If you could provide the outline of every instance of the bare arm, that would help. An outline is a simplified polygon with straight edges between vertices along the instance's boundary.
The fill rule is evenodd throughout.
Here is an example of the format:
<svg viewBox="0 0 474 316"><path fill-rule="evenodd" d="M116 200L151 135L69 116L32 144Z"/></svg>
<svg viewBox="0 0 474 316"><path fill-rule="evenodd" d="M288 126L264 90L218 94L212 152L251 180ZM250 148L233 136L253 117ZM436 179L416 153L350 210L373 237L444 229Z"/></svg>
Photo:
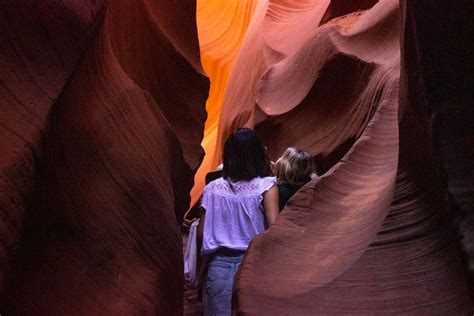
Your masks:
<svg viewBox="0 0 474 316"><path fill-rule="evenodd" d="M274 185L267 191L263 193L263 204L265 216L267 223L268 227L270 227L279 213L279 196L278 189L276 185Z"/></svg>

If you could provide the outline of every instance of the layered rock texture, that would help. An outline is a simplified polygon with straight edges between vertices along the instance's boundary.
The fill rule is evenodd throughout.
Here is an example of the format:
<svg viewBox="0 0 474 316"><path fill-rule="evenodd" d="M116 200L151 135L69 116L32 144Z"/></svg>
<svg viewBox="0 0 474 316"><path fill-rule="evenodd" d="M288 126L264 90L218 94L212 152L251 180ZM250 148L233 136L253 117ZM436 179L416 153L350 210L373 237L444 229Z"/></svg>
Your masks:
<svg viewBox="0 0 474 316"><path fill-rule="evenodd" d="M469 272L473 262L474 148L472 99L472 40L466 30L473 29L473 1L319 0L269 0L95 1L44 0L40 1L7 1L0 4L0 161L0 313L8 315L179 315L183 313L183 265L179 223L190 202L199 199L204 174L218 165L224 140L238 126L254 127L262 137L273 160L290 145L306 149L317 158L320 177L307 184L289 202L272 227L253 241L234 283L234 312L247 315L418 314L470 314L473 310L469 292Z"/></svg>
<svg viewBox="0 0 474 316"><path fill-rule="evenodd" d="M196 4L192 1L117 1L18 1L1 4L1 71L0 94L1 176L2 292L1 313L39 315L85 315L180 314L182 310L183 284L181 245L178 223L188 206L194 172L202 158L201 142L205 120L205 102L208 95L209 83L201 68L195 16Z"/></svg>
<svg viewBox="0 0 474 316"><path fill-rule="evenodd" d="M202 64L211 81L209 96L206 103L207 117L202 145L206 153L203 161L195 177L195 184L191 193L191 204L194 205L199 198L205 183L205 174L219 165L221 158L216 151L218 128L221 112L222 102L228 82L231 70L234 65L249 24L251 20L257 1L253 0L230 0L226 1L206 0L198 0L197 5L197 22Z"/></svg>
<svg viewBox="0 0 474 316"><path fill-rule="evenodd" d="M470 23L461 12L451 30L431 31L423 14L442 17L442 8L433 3L410 4L396 1L290 1L258 1L227 85L221 107L217 142L213 157L220 157L223 140L238 126L255 127L268 147L271 158L276 159L289 145L304 148L316 156L321 177L309 183L291 199L273 226L253 241L236 279L234 290L234 310L243 314L334 314L467 313L472 310L466 271L455 223L456 218L443 176L443 154L454 178L449 178L449 184L467 210L472 202L472 174L468 169L472 138L467 125L473 120L463 119L466 130L447 126L461 120L448 115L448 106L454 106L454 99L448 96L444 106L431 98L445 94L462 96L464 104L469 104L469 80L461 69L454 71L467 57L468 48L453 51L454 62L448 60L448 54L436 49L438 45L451 49L463 41L462 34L450 40L448 32ZM469 219L467 215L460 223L465 249L470 250ZM447 25L457 19L454 13L444 20ZM472 115L466 106L460 105L465 114ZM462 136L462 140L451 142L447 139Z"/></svg>

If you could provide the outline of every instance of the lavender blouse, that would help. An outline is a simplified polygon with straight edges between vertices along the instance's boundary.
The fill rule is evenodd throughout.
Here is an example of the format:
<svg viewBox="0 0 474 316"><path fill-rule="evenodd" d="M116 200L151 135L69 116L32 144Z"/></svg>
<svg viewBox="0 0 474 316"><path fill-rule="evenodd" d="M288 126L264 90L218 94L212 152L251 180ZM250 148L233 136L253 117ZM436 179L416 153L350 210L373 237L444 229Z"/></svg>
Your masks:
<svg viewBox="0 0 474 316"><path fill-rule="evenodd" d="M220 178L209 183L204 189L202 200L202 206L206 211L203 236L203 242L201 250L202 254L208 254L222 247L238 250L246 250L251 240L258 234L264 231L266 227L264 212L262 204L263 196L262 194L276 184L276 177L265 177L263 178L256 178L246 181L231 182L224 178Z"/></svg>

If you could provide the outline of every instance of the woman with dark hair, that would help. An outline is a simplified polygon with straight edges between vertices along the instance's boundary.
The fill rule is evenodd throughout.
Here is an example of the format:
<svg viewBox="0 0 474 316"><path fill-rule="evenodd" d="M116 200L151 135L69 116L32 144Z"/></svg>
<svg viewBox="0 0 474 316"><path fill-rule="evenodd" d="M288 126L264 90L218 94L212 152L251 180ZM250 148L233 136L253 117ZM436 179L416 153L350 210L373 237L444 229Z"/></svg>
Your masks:
<svg viewBox="0 0 474 316"><path fill-rule="evenodd" d="M235 131L227 140L224 145L222 177L210 182L204 189L202 200L203 215L201 215L199 233L202 239L201 253L208 258L208 268L203 289L203 303L204 315L231 315L231 301L234 276L242 258L251 240L273 223L279 212L278 205L278 190L276 186L276 178L271 175L270 164L263 144L252 129L240 128Z"/></svg>

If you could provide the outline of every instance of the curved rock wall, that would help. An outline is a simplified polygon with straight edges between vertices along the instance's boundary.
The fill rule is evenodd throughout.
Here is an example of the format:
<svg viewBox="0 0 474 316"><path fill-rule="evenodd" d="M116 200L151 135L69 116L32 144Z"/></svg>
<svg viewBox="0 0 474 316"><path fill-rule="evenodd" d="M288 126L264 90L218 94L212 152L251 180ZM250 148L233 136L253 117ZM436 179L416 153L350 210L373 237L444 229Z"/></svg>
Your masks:
<svg viewBox="0 0 474 316"><path fill-rule="evenodd" d="M2 175L2 205L2 226L8 248L3 261L9 263L4 276L1 312L6 314L63 315L112 315L145 314L178 315L182 313L183 276L179 222L188 205L193 175L202 158L201 142L205 117L204 105L209 89L208 80L202 75L193 1L168 2L164 1L146 1L132 2L119 0L108 2L41 1L29 5L27 1L11 3L2 8L2 46L2 62L12 69L2 73L1 107Z"/></svg>
<svg viewBox="0 0 474 316"><path fill-rule="evenodd" d="M355 2L343 10L340 3L325 1L288 2L272 0L258 4L227 86L218 133L220 145L236 126L254 126L263 137L272 158L276 158L287 146L294 145L308 150L317 157L322 177L311 182L291 199L273 226L254 240L236 279L234 290L234 308L238 313L249 314L328 314L349 312L353 314L382 313L466 313L471 310L466 277L451 221L435 157L430 116L405 99L403 91L400 103L400 30L404 30L404 12L397 1Z"/></svg>
<svg viewBox="0 0 474 316"><path fill-rule="evenodd" d="M414 111L414 115L425 118L432 125L433 151L434 156L441 168L442 189L449 194L450 214L455 220L466 262L469 269L472 287L474 268L474 188L474 132L474 110L472 103L474 96L474 82L472 78L474 71L474 64L471 57L474 50L474 42L471 35L466 30L474 29L474 21L471 16L474 11L474 3L467 1L448 3L440 1L423 1L414 3L406 1L401 1L404 11L405 25L402 41L403 45L404 67L401 74L405 83L402 91L402 100ZM434 19L439 22L433 24Z"/></svg>
<svg viewBox="0 0 474 316"><path fill-rule="evenodd" d="M217 133L221 111L221 107L231 70L235 64L236 58L250 22L257 2L256 0L230 0L226 1L206 0L197 0L197 19L199 40L202 63L211 83L209 94L206 104L207 116L202 144L206 154L195 176L195 183L191 193L191 205L195 205L201 194L205 184L205 177L206 173L216 168L220 162L220 156L214 153L217 140Z"/></svg>
<svg viewBox="0 0 474 316"><path fill-rule="evenodd" d="M17 241L28 199L34 185L39 155L41 133L44 129L50 109L88 46L90 39L96 35L103 16L104 1L85 1L81 6L81 12L77 12L73 6L67 3L34 3L24 1L3 3L0 10L0 35L2 52L0 56L1 79L0 84L1 105L0 110L0 209L2 216L0 223L0 238L3 244L0 251L1 283L3 293L4 278L9 257Z"/></svg>
<svg viewBox="0 0 474 316"><path fill-rule="evenodd" d="M235 281L234 311L244 314L451 314L470 314L472 307L458 239L451 224L454 216L462 236L466 261L472 260L472 151L471 118L472 86L470 82L472 42L463 30L472 25L471 2L371 0L239 1L129 1L89 1L47 0L43 1L7 1L0 6L0 210L2 214L0 221L0 312L6 314L59 315L183 314L183 276L179 222L188 206L193 177L203 157L202 143L207 155L196 178L192 199L197 200L204 174L218 163L223 142L235 127L254 126L262 136L273 160L290 144L308 150L316 157L321 177L310 182L292 198L273 226L254 240ZM206 127L204 105L209 92ZM213 85L203 75L201 61ZM196 11L200 42L199 48L196 24Z"/></svg>

